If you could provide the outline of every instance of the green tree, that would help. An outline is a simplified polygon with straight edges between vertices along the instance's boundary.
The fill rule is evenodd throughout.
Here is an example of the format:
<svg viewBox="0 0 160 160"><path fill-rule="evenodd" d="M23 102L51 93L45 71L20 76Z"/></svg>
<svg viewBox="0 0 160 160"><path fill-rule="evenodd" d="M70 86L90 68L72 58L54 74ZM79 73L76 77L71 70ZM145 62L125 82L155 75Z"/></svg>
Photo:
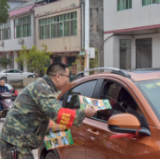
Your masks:
<svg viewBox="0 0 160 160"><path fill-rule="evenodd" d="M9 16L8 12L9 6L7 2L9 0L0 0L0 25L7 22Z"/></svg>
<svg viewBox="0 0 160 160"><path fill-rule="evenodd" d="M19 62L24 66L28 67L33 73L34 71L36 75L41 73L45 73L47 69L47 68L50 64L50 57L52 54L51 52L47 52L47 47L46 45L42 45L44 49L42 50L38 50L36 46L33 46L32 49L27 50L27 47L26 46L22 46L22 49L24 49L20 51L20 55L16 58L15 62L19 63Z"/></svg>
<svg viewBox="0 0 160 160"><path fill-rule="evenodd" d="M5 56L4 55L1 59L0 57L0 66L3 68L7 69L7 67L10 63L11 65L11 59L10 59Z"/></svg>

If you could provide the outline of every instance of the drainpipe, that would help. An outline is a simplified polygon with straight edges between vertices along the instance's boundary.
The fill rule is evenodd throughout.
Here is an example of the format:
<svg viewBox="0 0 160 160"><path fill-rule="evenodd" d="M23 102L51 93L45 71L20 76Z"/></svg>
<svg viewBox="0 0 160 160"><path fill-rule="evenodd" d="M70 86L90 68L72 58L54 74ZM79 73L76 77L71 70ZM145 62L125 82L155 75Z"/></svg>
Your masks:
<svg viewBox="0 0 160 160"><path fill-rule="evenodd" d="M82 23L82 43L81 41L82 45L82 48L84 48L83 41L84 30L83 25L84 16L83 15L83 4L81 4L82 12L81 10L82 14L81 17L82 15L82 21L81 19Z"/></svg>
<svg viewBox="0 0 160 160"><path fill-rule="evenodd" d="M85 0L85 49L86 53L85 62L85 70L89 70L89 34L90 24L89 19L90 21L89 15L90 17L89 8L89 0ZM86 75L89 75L89 72L86 72Z"/></svg>

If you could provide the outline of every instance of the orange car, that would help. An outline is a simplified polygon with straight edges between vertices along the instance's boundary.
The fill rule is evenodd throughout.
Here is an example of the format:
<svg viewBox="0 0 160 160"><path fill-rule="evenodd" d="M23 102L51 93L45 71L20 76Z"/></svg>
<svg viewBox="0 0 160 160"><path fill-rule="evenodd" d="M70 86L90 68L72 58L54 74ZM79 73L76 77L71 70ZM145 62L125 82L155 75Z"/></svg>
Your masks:
<svg viewBox="0 0 160 160"><path fill-rule="evenodd" d="M71 129L74 145L73 145L50 151L46 151L43 143L39 149L39 158L53 159L55 158L78 159L93 158L91 159L114 158L160 158L160 71L138 71L141 73L131 72L127 72L123 70L112 68L102 68L111 71L109 72L101 73L88 76L84 76L84 72L78 74L74 81L71 82L62 92L58 98L64 108L78 109L79 107L78 95L81 95L97 99L109 99L112 109L100 111L92 118L85 118L81 127L77 129L74 125ZM129 133L130 138L126 137ZM114 135L116 137L110 138Z"/></svg>

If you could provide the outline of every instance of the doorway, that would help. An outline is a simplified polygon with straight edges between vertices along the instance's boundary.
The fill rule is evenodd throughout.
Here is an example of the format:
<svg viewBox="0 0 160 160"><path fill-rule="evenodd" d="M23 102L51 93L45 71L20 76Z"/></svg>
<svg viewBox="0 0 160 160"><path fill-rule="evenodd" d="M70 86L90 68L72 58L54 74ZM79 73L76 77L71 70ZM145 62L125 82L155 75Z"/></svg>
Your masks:
<svg viewBox="0 0 160 160"><path fill-rule="evenodd" d="M126 70L131 69L131 40L123 39L121 39L120 42L120 69L122 69Z"/></svg>
<svg viewBox="0 0 160 160"><path fill-rule="evenodd" d="M137 39L136 42L136 68L151 68L152 66L152 39L150 38L146 39Z"/></svg>

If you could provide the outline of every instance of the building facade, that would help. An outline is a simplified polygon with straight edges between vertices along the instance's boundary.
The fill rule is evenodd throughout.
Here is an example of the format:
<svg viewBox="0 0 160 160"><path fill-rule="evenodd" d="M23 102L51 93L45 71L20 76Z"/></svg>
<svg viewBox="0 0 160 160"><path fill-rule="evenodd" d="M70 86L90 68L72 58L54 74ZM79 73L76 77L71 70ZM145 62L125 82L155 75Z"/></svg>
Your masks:
<svg viewBox="0 0 160 160"><path fill-rule="evenodd" d="M0 26L0 43L1 41L0 50L0 56L3 56L4 54L12 59L12 63L10 67L9 65L10 68L19 69L23 71L27 71L27 69L25 66L24 68L19 64L15 62L15 60L19 54L19 51L21 51L23 45L27 46L28 50L29 49L34 45L34 36L33 32L34 26L34 16L33 12L30 12L30 9L34 6L29 6L28 8L24 8L17 10L9 12L10 16L10 17L7 23Z"/></svg>
<svg viewBox="0 0 160 160"><path fill-rule="evenodd" d="M124 69L147 68L160 68L160 18L159 20L160 12L160 1L158 0L111 0L113 1L108 0L104 0L104 59L104 66L109 67L114 67Z"/></svg>
<svg viewBox="0 0 160 160"><path fill-rule="evenodd" d="M28 1L30 0L8 0L8 5L10 6L9 10L11 10L27 2Z"/></svg>
<svg viewBox="0 0 160 160"><path fill-rule="evenodd" d="M47 45L47 49L48 51L53 53L52 60L50 61L55 62L61 62L68 65L70 67L72 67L72 63L74 63L81 49L81 12L79 2L79 0L63 0L59 1L56 1L37 8L35 9L36 27L37 25L36 34L36 45L38 49L42 49L43 44Z"/></svg>
<svg viewBox="0 0 160 160"><path fill-rule="evenodd" d="M61 62L67 64L70 68L75 61L80 52L85 46L85 0L64 0L58 1L58 0L53 2L37 8L35 10L36 24L37 28L36 33L36 45L38 49L42 49L42 45L45 44L47 45L49 51L53 53L52 62ZM103 1L101 0L96 1L90 0L90 46L99 49L103 42Z"/></svg>
<svg viewBox="0 0 160 160"><path fill-rule="evenodd" d="M22 49L22 47L23 45L27 47L27 49L31 49L34 44L35 46L35 26L34 9L42 4L35 4L34 0L32 0L30 1L25 3L15 7L15 8L10 10L9 13L9 18L7 23L5 24L0 25L0 57L4 56L5 55L9 58L10 58L12 62L10 66L7 67L10 68L19 69L23 71L27 71L28 70L27 67L23 67L20 63L16 63L15 60L19 54L19 53ZM1 66L0 69L2 69ZM37 0L39 1L41 0Z"/></svg>

